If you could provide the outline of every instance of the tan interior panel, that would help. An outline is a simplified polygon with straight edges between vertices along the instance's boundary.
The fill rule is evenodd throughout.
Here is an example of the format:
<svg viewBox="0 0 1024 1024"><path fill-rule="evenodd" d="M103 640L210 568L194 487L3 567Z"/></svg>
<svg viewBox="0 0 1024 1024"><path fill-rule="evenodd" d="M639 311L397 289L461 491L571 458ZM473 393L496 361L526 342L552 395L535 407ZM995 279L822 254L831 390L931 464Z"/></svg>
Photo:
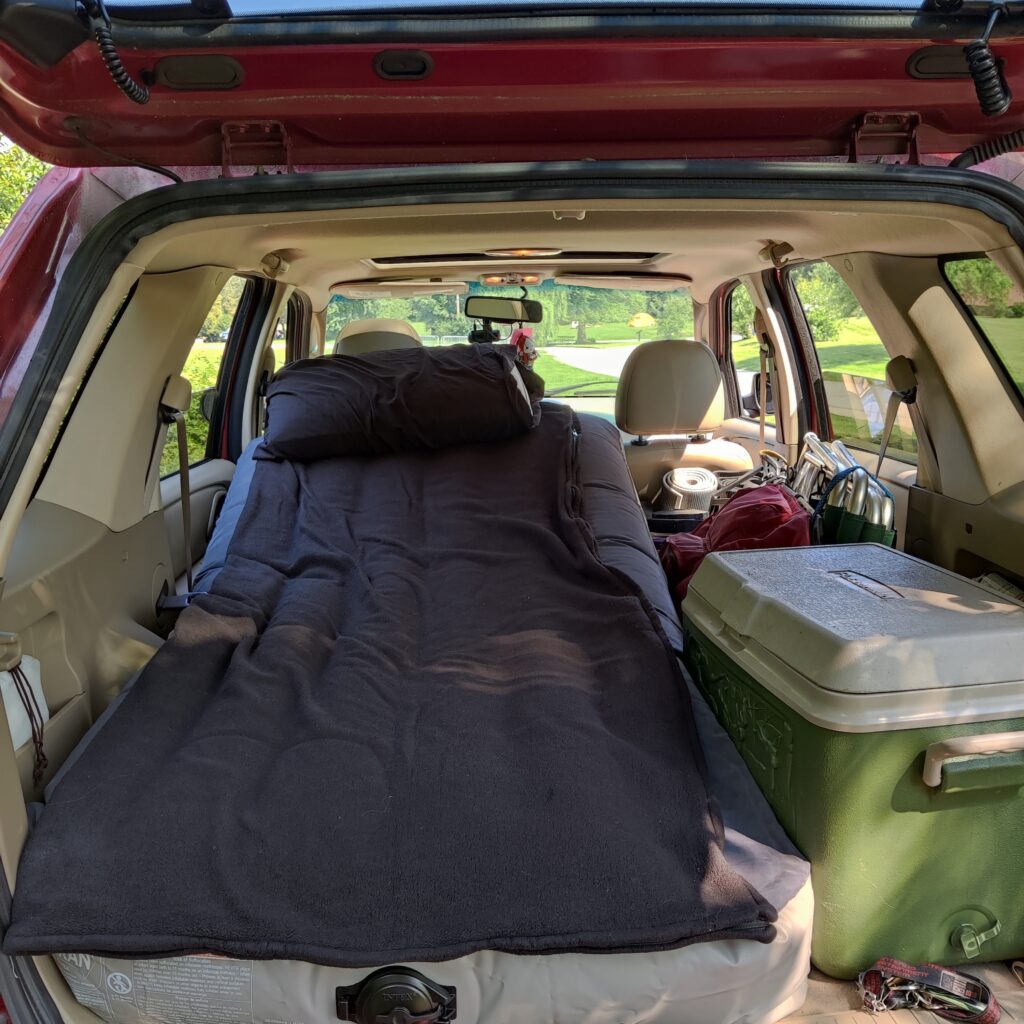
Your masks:
<svg viewBox="0 0 1024 1024"><path fill-rule="evenodd" d="M587 200L584 219L554 219L556 205L549 202L494 203L223 216L171 226L141 240L130 258L154 272L167 272L211 262L258 273L267 253L279 254L289 266L275 276L306 291L316 311L325 308L336 281L411 276L400 268L374 269L366 262L371 258L477 252L484 248L528 246L576 251L639 251L657 254L639 270L692 278L694 298L704 303L721 282L769 268L761 253L768 239L792 244L794 258L815 259L861 250L910 255L986 250L1013 245L1007 231L979 212L958 207L910 202L771 200ZM604 264L562 263L554 260L530 264L541 276L615 269Z"/></svg>
<svg viewBox="0 0 1024 1024"><path fill-rule="evenodd" d="M917 401L929 428L936 454L943 493L974 505L1024 478L1024 448L1020 445L1021 415L990 355L975 336L945 284L935 259L911 259L871 253L854 253L831 262L852 288L891 356L904 354L913 362L919 385Z"/></svg>
<svg viewBox="0 0 1024 1024"><path fill-rule="evenodd" d="M222 267L202 266L180 272L144 276L95 366L75 408L38 494L42 499L70 507L116 531L132 525L158 506L156 465L165 430L159 419L159 404L165 382L172 375L180 373L196 335L220 289L233 271Z"/></svg>
<svg viewBox="0 0 1024 1024"><path fill-rule="evenodd" d="M14 751L4 712L0 732L0 780L0 852L12 890L14 871L26 833L25 802L42 798L42 790L95 719L134 673L150 659L163 641L156 631L155 599L168 579L170 556L161 515L152 514L129 530L114 534L102 524L70 510L36 499L29 505L18 530L9 561L0 616L0 629L18 633L24 653L39 658L43 691L50 717L44 728L44 749L49 763L39 783L33 781L34 753L31 742Z"/></svg>
<svg viewBox="0 0 1024 1024"><path fill-rule="evenodd" d="M1024 516L1024 484L1018 484L979 504L969 504L919 488L910 489L906 551L968 577L974 577L993 570L1010 574L1018 585L1024 586L1024 545L1019 542Z"/></svg>

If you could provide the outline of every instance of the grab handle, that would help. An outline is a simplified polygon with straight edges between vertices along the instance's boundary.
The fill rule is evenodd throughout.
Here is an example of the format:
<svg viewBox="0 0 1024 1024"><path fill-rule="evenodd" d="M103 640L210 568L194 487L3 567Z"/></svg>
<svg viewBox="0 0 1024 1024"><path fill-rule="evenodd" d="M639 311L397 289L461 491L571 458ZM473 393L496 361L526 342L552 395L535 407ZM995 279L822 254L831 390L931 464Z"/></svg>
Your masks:
<svg viewBox="0 0 1024 1024"><path fill-rule="evenodd" d="M923 781L928 787L937 788L941 786L943 765L949 760L969 755L990 756L1024 751L1024 732L1009 732L1005 733L981 734L957 737L933 743L926 748L923 775Z"/></svg>

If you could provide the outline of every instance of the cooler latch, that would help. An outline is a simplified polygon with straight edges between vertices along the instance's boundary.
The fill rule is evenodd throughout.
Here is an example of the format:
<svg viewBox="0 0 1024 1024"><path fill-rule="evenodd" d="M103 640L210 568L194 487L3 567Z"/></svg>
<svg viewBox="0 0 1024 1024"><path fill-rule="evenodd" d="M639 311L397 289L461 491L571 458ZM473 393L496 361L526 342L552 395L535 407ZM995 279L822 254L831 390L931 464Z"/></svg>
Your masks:
<svg viewBox="0 0 1024 1024"><path fill-rule="evenodd" d="M868 112L858 118L851 133L849 151L850 163L881 156L895 156L904 157L907 163L915 165L921 163L917 135L921 120L920 115L913 112Z"/></svg>

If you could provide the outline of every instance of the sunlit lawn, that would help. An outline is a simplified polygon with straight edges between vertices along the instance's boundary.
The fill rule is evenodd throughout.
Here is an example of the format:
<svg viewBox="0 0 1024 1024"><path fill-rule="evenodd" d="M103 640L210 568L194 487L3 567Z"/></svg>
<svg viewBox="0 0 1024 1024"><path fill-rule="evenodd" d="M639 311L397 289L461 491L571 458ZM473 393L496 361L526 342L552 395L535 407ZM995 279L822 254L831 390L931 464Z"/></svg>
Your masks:
<svg viewBox="0 0 1024 1024"><path fill-rule="evenodd" d="M614 388L617 382L617 378L580 369L560 361L553 356L545 354L542 349L534 366L535 371L543 378L547 392L561 387L594 382L606 382Z"/></svg>
<svg viewBox="0 0 1024 1024"><path fill-rule="evenodd" d="M876 334L866 317L844 320L836 338L817 346L821 369L848 372L876 380L884 380L887 355L881 350ZM979 323L1005 364L1010 375L1024 391L1024 318L980 318ZM754 338L747 338L733 343L733 355L737 369L751 371L759 370L759 352Z"/></svg>

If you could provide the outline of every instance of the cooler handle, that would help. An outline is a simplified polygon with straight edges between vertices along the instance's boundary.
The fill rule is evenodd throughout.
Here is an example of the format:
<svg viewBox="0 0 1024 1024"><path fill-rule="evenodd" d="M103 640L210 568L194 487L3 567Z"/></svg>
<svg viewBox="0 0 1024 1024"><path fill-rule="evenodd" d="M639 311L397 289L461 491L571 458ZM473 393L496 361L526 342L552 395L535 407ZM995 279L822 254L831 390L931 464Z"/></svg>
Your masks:
<svg viewBox="0 0 1024 1024"><path fill-rule="evenodd" d="M926 748L923 775L923 780L926 785L933 788L941 787L942 780L942 768L945 762L952 759L972 755L991 756L1024 751L1024 732L1006 732L1008 733L981 734L956 737L931 744Z"/></svg>

